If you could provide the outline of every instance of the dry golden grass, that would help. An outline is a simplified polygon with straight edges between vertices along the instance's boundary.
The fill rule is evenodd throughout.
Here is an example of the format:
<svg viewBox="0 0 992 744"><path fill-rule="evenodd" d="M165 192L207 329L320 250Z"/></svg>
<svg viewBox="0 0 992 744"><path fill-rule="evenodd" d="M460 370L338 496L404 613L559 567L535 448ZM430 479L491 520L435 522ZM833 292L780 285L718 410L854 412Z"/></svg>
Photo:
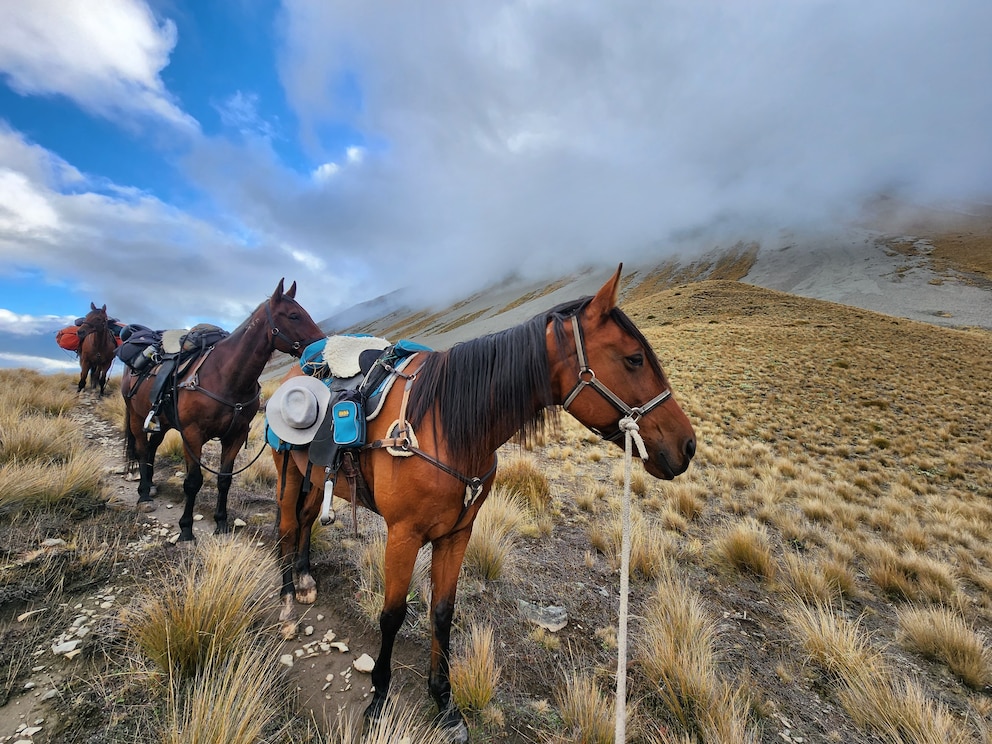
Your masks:
<svg viewBox="0 0 992 744"><path fill-rule="evenodd" d="M166 571L142 599L122 620L140 651L171 678L191 679L211 665L224 664L233 653L256 635L274 600L271 589L277 574L273 559L261 551L236 540L202 540L185 563Z"/></svg>
<svg viewBox="0 0 992 744"><path fill-rule="evenodd" d="M191 681L183 682L174 678L171 688L161 740L164 744L252 744L269 739L271 726L285 704L285 679L276 662L278 646L276 639L256 636L231 649L231 653L223 657L211 656Z"/></svg>
<svg viewBox="0 0 992 744"><path fill-rule="evenodd" d="M492 627L472 624L462 651L453 655L450 667L453 700L462 710L479 712L489 706L494 697L501 675L501 669L496 659L496 643Z"/></svg>
<svg viewBox="0 0 992 744"><path fill-rule="evenodd" d="M645 609L642 634L636 645L635 658L649 685L650 694L658 699L675 722L687 736L698 737L700 741L727 742L754 742L755 733L749 724L746 701L740 691L727 682L718 662L715 646L717 632L714 620L709 617L699 596L669 567L657 583Z"/></svg>
<svg viewBox="0 0 992 744"><path fill-rule="evenodd" d="M573 670L564 680L555 697L555 701L565 730L556 741L582 742L586 744L612 744L614 740L616 713L615 697L602 690L596 680Z"/></svg>
<svg viewBox="0 0 992 744"><path fill-rule="evenodd" d="M524 455L519 455L501 460L494 482L494 487L501 487L519 494L526 500L532 510L541 513L548 507L551 495L550 485L546 476L541 471L532 457Z"/></svg>
<svg viewBox="0 0 992 744"><path fill-rule="evenodd" d="M972 627L959 615L946 608L923 608L907 607L898 611L899 629L898 639L902 646L917 652L925 657L945 664L952 673L973 689L980 690L992 684L992 655L987 638Z"/></svg>
<svg viewBox="0 0 992 744"><path fill-rule="evenodd" d="M337 715L326 736L319 739L325 744L447 744L450 740L443 730L430 723L425 723L423 712L403 704L391 696L378 719L366 727L360 710L345 711Z"/></svg>

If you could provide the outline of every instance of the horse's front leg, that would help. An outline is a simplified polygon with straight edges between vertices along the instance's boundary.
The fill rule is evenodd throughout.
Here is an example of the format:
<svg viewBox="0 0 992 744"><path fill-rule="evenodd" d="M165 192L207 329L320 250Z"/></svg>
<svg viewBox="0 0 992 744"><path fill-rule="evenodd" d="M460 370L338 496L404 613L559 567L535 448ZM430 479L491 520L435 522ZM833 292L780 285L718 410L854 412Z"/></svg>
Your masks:
<svg viewBox="0 0 992 744"><path fill-rule="evenodd" d="M179 522L180 530L179 541L191 541L195 539L192 529L194 518L194 510L196 497L203 483L203 475L199 464L202 451L202 444L199 440L189 441L184 432L184 437L187 473L183 483L183 488L185 496L185 503L184 510Z"/></svg>
<svg viewBox="0 0 992 744"><path fill-rule="evenodd" d="M225 534L229 532L227 505L229 491L233 478L234 463L239 453L247 440L248 430L246 426L243 432L235 435L234 438L222 442L221 464L217 477L217 499L214 517L215 523L215 535Z"/></svg>
<svg viewBox="0 0 992 744"><path fill-rule="evenodd" d="M85 386L87 377L87 370L85 366L82 366L77 388L77 393L81 392Z"/></svg>
<svg viewBox="0 0 992 744"><path fill-rule="evenodd" d="M308 493L300 498L297 507L297 522L299 526L297 538L295 571L296 575L296 601L305 604L314 604L317 596L317 586L311 572L310 553L312 530L322 504L324 493L324 468L316 468L312 476L312 486Z"/></svg>
<svg viewBox="0 0 992 744"><path fill-rule="evenodd" d="M384 601L379 620L381 639L380 650L371 674L371 680L374 688L372 701L365 711L366 719L377 720L385 706L391 680L391 659L396 637L407 613L407 596L415 562L422 542L417 535L404 534L398 527L390 526L388 530L385 554L384 574L385 578Z"/></svg>
<svg viewBox="0 0 992 744"><path fill-rule="evenodd" d="M450 679L450 635L454 611L458 577L471 532L471 526L448 535L433 542L431 573L432 582L431 607L432 641L428 685L430 694L439 709L437 722L445 731L450 741L461 744L469 740L468 729L463 715L452 699Z"/></svg>
<svg viewBox="0 0 992 744"><path fill-rule="evenodd" d="M305 496L301 493L302 475L295 459L289 451L279 451L272 449L272 455L277 475L278 536L279 564L282 580L280 595L281 608L279 618L283 637L289 639L297 632L297 622L294 599L297 592L294 583L294 567L296 560L301 528L299 518L301 508L300 504Z"/></svg>

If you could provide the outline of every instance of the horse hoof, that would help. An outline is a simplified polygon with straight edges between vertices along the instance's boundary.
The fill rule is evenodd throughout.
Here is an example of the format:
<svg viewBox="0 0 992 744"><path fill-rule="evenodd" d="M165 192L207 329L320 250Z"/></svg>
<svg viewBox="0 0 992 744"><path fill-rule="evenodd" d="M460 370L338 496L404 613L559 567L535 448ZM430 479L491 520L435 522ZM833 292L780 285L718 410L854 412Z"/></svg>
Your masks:
<svg viewBox="0 0 992 744"><path fill-rule="evenodd" d="M179 543L188 542L195 542L195 537L190 529L188 533L185 531L181 531L178 540Z"/></svg>
<svg viewBox="0 0 992 744"><path fill-rule="evenodd" d="M228 534L232 531L226 522L221 523L217 523L213 535L218 536Z"/></svg>
<svg viewBox="0 0 992 744"><path fill-rule="evenodd" d="M291 640L296 636L298 629L298 621L294 620L290 620L280 623L280 632L283 640L287 641Z"/></svg>
<svg viewBox="0 0 992 744"><path fill-rule="evenodd" d="M463 716L458 708L452 705L438 715L435 719L435 724L442 733L446 740L452 744L467 744L469 741L469 732Z"/></svg>
<svg viewBox="0 0 992 744"><path fill-rule="evenodd" d="M297 602L309 605L315 603L317 595L316 587L313 588L298 590L295 595Z"/></svg>

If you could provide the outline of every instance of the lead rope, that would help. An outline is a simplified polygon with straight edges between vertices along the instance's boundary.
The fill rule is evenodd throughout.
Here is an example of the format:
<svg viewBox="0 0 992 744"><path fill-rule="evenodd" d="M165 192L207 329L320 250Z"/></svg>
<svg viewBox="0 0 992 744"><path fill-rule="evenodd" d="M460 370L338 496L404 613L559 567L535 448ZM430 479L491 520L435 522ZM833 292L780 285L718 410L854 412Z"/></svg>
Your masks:
<svg viewBox="0 0 992 744"><path fill-rule="evenodd" d="M626 707L627 642L628 607L631 542L631 514L630 491L632 460L632 441L636 443L641 460L647 460L647 453L636 422L633 417L627 416L620 420L619 429L625 433L625 466L624 491L622 505L622 539L621 552L619 617L617 641L618 645L618 655L616 681L616 711L615 742L621 744L625 743Z"/></svg>

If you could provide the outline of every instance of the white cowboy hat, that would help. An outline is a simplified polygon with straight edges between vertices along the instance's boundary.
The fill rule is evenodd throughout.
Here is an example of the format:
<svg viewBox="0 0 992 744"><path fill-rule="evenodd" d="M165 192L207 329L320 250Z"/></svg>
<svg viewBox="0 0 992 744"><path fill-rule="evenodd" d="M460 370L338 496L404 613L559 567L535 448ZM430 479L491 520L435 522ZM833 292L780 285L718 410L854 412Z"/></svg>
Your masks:
<svg viewBox="0 0 992 744"><path fill-rule="evenodd" d="M321 381L309 376L295 376L284 382L276 391L266 405L266 419L269 427L283 442L300 445L309 444L313 439L325 415L330 397L329 388Z"/></svg>

